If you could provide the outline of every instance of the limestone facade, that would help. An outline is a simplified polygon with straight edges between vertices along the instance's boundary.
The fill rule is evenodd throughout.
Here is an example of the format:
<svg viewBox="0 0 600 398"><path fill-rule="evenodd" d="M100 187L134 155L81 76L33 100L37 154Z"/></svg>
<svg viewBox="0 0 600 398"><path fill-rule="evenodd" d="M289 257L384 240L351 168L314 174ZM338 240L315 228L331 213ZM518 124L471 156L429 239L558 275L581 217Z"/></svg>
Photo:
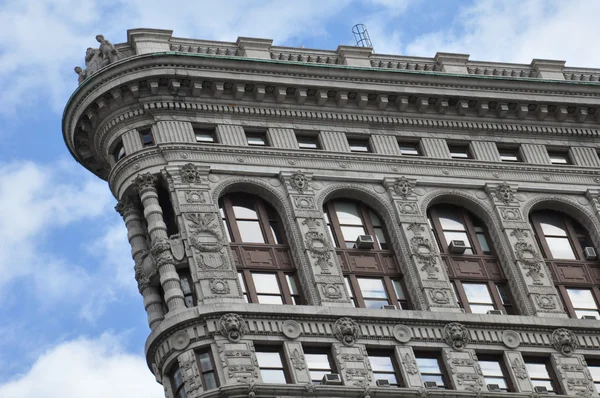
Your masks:
<svg viewBox="0 0 600 398"><path fill-rule="evenodd" d="M533 60L530 65L472 62L467 55L439 53L432 59L371 54L370 49L340 46L336 52L272 46L271 40L242 38L232 43L173 38L170 31L139 29L128 31L128 42L114 45L118 55L103 67L86 74L67 105L63 120L64 139L75 159L109 184L128 230L138 284L151 331L146 344L147 363L168 398L234 396L263 397L536 396L537 379L526 363L545 363L559 395L599 397L590 368L600 360L600 321L577 317L575 305L565 305L566 288L598 290L600 263L596 260L563 263L547 259L530 216L541 208L561 212L582 226L592 247L600 248L600 160L597 154L600 116L600 70L568 68L561 61ZM439 204L455 205L482 221L494 259L456 262L441 247L428 215ZM322 209L334 200L352 200L373 211L384 222L386 250L337 248ZM236 193L258 198L275 212L285 244L243 244L223 222L224 197ZM368 269L363 276L392 275L402 279L407 309L354 308L357 298L343 277ZM287 277L293 273L303 305L260 304L238 275L259 266ZM475 313L457 282L503 283L512 299L513 315ZM331 373L339 373L342 386L312 384L309 356L318 351L328 354ZM480 358L497 358L511 391L492 392ZM378 386L376 365L369 358L380 353L390 356L399 387ZM260 353L278 353L287 384L268 382ZM447 388L425 388L428 377L418 358L438 358ZM403 143L416 149L418 157L401 152ZM517 157L517 162L505 161L506 150ZM300 146L306 136L316 147ZM294 296L293 287L286 285L286 296ZM398 307L401 297L387 298ZM466 157L455 156L464 148Z"/></svg>

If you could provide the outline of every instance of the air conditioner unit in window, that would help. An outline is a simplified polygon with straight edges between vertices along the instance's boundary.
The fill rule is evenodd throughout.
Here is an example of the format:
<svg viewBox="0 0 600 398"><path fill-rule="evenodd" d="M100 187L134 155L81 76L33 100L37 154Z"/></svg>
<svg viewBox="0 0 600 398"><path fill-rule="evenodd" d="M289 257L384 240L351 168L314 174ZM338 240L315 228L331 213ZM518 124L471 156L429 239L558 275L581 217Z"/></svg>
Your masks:
<svg viewBox="0 0 600 398"><path fill-rule="evenodd" d="M489 310L488 309L487 314L496 315L502 315L504 314L502 310Z"/></svg>
<svg viewBox="0 0 600 398"><path fill-rule="evenodd" d="M391 310L395 310L396 308L396 306L395 305L391 305L387 304L389 305L383 305L382 304L381 309Z"/></svg>
<svg viewBox="0 0 600 398"><path fill-rule="evenodd" d="M449 245L449 251L454 254L460 254L464 253L467 248L467 247L464 241L460 240L452 240Z"/></svg>
<svg viewBox="0 0 600 398"><path fill-rule="evenodd" d="M584 315L580 318L582 319L591 320L597 320L597 317L593 315Z"/></svg>
<svg viewBox="0 0 600 398"><path fill-rule="evenodd" d="M584 249L585 257L587 261L592 261L597 259L597 255L595 249L592 247L585 247Z"/></svg>
<svg viewBox="0 0 600 398"><path fill-rule="evenodd" d="M548 391L546 387L544 386L535 386L534 389L535 392L539 394L548 394Z"/></svg>
<svg viewBox="0 0 600 398"><path fill-rule="evenodd" d="M436 388L437 388L437 383L434 381L425 381L424 384L425 388L431 389Z"/></svg>
<svg viewBox="0 0 600 398"><path fill-rule="evenodd" d="M333 374L325 374L321 382L322 385L342 385L342 381L340 376L341 375L332 373Z"/></svg>
<svg viewBox="0 0 600 398"><path fill-rule="evenodd" d="M374 240L372 236L370 235L359 235L355 243L355 248L362 249L372 249L374 246Z"/></svg>
<svg viewBox="0 0 600 398"><path fill-rule="evenodd" d="M488 391L492 391L496 392L501 391L501 390L498 384L487 384L487 387Z"/></svg>
<svg viewBox="0 0 600 398"><path fill-rule="evenodd" d="M380 379L376 380L376 385L379 387L390 387L390 385L389 380L385 379Z"/></svg>

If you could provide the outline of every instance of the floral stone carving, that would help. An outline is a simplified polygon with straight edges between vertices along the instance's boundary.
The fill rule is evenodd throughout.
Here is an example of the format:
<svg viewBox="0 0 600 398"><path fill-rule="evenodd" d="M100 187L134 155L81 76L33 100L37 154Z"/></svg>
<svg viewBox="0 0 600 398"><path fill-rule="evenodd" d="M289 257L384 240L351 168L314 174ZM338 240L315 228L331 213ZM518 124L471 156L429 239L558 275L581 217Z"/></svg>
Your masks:
<svg viewBox="0 0 600 398"><path fill-rule="evenodd" d="M525 242L517 242L514 247L517 258L528 271L526 275L532 277L534 284L539 285L543 284L542 279L544 275L542 272L542 262L543 260L539 253L534 249L532 245Z"/></svg>
<svg viewBox="0 0 600 398"><path fill-rule="evenodd" d="M334 325L334 334L337 339L347 346L353 346L356 341L360 336L360 331L359 326L353 319L346 317L337 320Z"/></svg>
<svg viewBox="0 0 600 398"><path fill-rule="evenodd" d="M470 341L470 338L468 330L466 327L459 323L448 323L444 328L444 341L450 346L456 350L463 350Z"/></svg>
<svg viewBox="0 0 600 398"><path fill-rule="evenodd" d="M528 376L526 368L524 364L520 359L520 358L516 357L511 363L511 367L516 377L520 379L526 379Z"/></svg>
<svg viewBox="0 0 600 398"><path fill-rule="evenodd" d="M311 230L305 233L305 244L312 258L316 259L316 265L320 267L323 274L331 274L330 268L333 266L330 261L331 255L329 248L329 245L323 233L317 231Z"/></svg>
<svg viewBox="0 0 600 398"><path fill-rule="evenodd" d="M574 333L569 330L564 328L554 330L552 334L552 344L555 349L563 354L563 355L568 356L572 355L574 351L578 348L579 344L576 337Z"/></svg>
<svg viewBox="0 0 600 398"><path fill-rule="evenodd" d="M428 279L439 279L437 274L440 270L437 264L437 257L433 247L429 240L421 236L414 236L410 241L411 249L418 264L422 265L421 271L426 271Z"/></svg>
<svg viewBox="0 0 600 398"><path fill-rule="evenodd" d="M209 281L209 286L212 292L216 294L229 294L230 292L230 287L226 280L222 279L213 279Z"/></svg>
<svg viewBox="0 0 600 398"><path fill-rule="evenodd" d="M155 189L155 184L157 180L156 176L150 173L144 173L138 175L133 182L135 186L140 194L143 190L150 189Z"/></svg>
<svg viewBox="0 0 600 398"><path fill-rule="evenodd" d="M195 250L203 252L220 252L223 246L221 236L217 226L213 223L216 218L216 214L212 213L199 214L197 213L186 213L185 218L193 223L190 228L192 233L190 237L190 243Z"/></svg>
<svg viewBox="0 0 600 398"><path fill-rule="evenodd" d="M219 321L219 327L220 333L230 341L235 343L240 341L243 336L248 330L246 323L243 318L239 315L234 313L229 313L222 316Z"/></svg>
<svg viewBox="0 0 600 398"><path fill-rule="evenodd" d="M407 354L401 355L401 361L407 373L412 374L417 374L418 372L418 365L414 357L413 358L409 352L405 353Z"/></svg>

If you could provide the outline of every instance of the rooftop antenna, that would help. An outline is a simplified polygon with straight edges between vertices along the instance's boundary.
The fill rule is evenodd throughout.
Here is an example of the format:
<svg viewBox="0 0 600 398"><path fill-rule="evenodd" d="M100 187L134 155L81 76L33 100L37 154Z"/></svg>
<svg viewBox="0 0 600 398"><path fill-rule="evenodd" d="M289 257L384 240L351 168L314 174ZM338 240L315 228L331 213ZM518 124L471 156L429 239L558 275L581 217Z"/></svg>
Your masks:
<svg viewBox="0 0 600 398"><path fill-rule="evenodd" d="M356 46L373 48L367 28L364 24L357 24L353 26L352 31L356 42Z"/></svg>

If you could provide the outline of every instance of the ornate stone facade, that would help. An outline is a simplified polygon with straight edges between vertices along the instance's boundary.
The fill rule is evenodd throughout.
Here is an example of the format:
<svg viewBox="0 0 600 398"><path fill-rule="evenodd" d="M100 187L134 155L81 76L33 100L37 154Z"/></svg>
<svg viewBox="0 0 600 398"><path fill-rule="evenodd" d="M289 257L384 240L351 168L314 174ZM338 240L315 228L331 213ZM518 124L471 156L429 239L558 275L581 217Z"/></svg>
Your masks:
<svg viewBox="0 0 600 398"><path fill-rule="evenodd" d="M242 38L233 43L171 38L171 31L139 29L128 31L128 42L114 45L98 34L99 49L88 49L86 69L76 68L81 84L64 111L63 127L65 141L77 161L107 182L119 202L116 208L127 226L134 271L151 331L146 347L147 362L169 398L175 398L174 371L178 368L187 396L338 397L445 396L444 391L424 388L427 377L418 359L437 357L444 370L448 390L468 396L508 397L514 392L535 396L535 380L526 367L531 358L545 358L561 395L598 397L586 361L600 356L600 326L593 320L575 318L564 305L556 285L598 286L597 264L578 267L546 260L529 217L537 209L559 209L583 225L596 249L600 246L600 160L596 153L600 119L598 70L565 67L560 61L535 60L529 65L471 62L466 55L439 53L432 59L376 55L368 49L340 46L336 52L275 47L270 40ZM468 259L454 265L443 251L428 218L430 207L446 202L468 210L484 222L496 258L480 265ZM338 247L322 206L335 199L353 199L371 208L385 224L387 251ZM263 199L280 219L283 244L238 244L226 219L222 197L237 192ZM458 273L473 283L484 268L503 279L519 316L467 312L455 287ZM358 296L347 289L345 278L352 273L369 279L385 273L390 288L401 275L407 309L382 308L379 302L353 309ZM274 305L251 301L264 286L249 287L244 281L255 266L281 276L281 285L294 269L297 283L284 294L303 298L303 305ZM502 362L512 392L490 392L478 360L488 355ZM342 385L313 385L310 357L316 352L328 354L332 373L339 373ZM261 372L260 352L279 352L288 384L284 390ZM401 389L380 386L381 371L369 356L386 354L392 359ZM211 357L219 392L207 384L199 354ZM452 159L448 143L468 144L473 159ZM397 142L418 142L421 156L403 156ZM318 138L318 149L300 149L297 138L306 133ZM548 151L560 149L570 157L571 165L552 164ZM518 147L519 162L502 162L499 149ZM348 139L366 139L370 153L351 152ZM140 139L140 130L151 132L155 145L144 146ZM267 145L248 145L247 134L263 137ZM360 297L364 304L370 299L366 291Z"/></svg>

